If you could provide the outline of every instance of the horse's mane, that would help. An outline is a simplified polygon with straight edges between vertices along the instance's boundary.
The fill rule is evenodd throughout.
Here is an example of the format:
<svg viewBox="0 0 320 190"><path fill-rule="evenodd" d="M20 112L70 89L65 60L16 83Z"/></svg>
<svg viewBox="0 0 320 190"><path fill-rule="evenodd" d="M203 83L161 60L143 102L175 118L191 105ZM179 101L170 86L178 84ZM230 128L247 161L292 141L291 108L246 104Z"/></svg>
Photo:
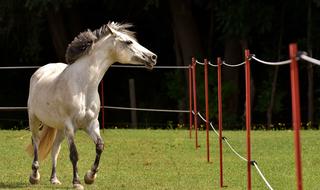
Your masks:
<svg viewBox="0 0 320 190"><path fill-rule="evenodd" d="M111 31L109 31L108 27L112 29L130 36L134 38L135 38L135 33L131 31L128 30L128 28L132 27L132 24L127 23L123 24L118 23L114 22L109 22L109 23L102 26L98 29L92 31L89 29L86 31L81 33L77 36L74 39L68 46L66 52L65 56L66 62L67 64L71 64L75 62L76 60L84 55L87 55L93 47L94 43L95 43L104 37L111 33Z"/></svg>

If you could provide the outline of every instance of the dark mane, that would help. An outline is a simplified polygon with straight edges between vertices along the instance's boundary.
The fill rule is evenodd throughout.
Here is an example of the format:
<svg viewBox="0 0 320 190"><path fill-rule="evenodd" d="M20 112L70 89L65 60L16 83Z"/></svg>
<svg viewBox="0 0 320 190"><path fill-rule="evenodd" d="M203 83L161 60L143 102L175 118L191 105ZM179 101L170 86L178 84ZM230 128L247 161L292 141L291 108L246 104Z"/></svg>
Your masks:
<svg viewBox="0 0 320 190"><path fill-rule="evenodd" d="M116 31L123 33L132 37L135 39L135 33L131 31L128 30L128 28L132 27L132 24L122 24L114 22L109 22L109 23L102 26L100 28L93 31L92 32L89 28L87 31L81 33L77 36L74 39L68 46L66 52L65 56L66 62L67 64L71 64L84 55L86 55L92 50L94 43L95 43L104 37L111 33L111 31L109 31L109 28Z"/></svg>

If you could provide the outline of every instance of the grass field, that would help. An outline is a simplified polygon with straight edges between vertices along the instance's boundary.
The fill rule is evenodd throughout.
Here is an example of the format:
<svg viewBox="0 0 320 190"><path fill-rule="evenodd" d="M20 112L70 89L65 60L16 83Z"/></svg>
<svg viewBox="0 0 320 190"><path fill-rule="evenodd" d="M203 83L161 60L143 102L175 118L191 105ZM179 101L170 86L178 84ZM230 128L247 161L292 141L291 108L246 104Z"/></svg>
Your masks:
<svg viewBox="0 0 320 190"><path fill-rule="evenodd" d="M135 190L148 189L175 190L194 190L219 189L218 139L211 131L211 163L206 163L205 144L205 132L200 132L200 140L201 148L195 151L194 141L188 138L188 132L183 130L105 130L102 134L106 145L103 154L97 180L92 186L85 185L85 189ZM0 189L71 189L72 169L68 156L66 141L64 141L58 164L57 172L62 185L54 187L48 183L51 171L51 162L50 158L41 163L41 183L35 186L29 185L28 178L31 168L31 158L24 152L24 148L30 140L30 133L26 131L0 131ZM292 131L252 131L252 158L258 162L260 168L274 189L296 189ZM304 189L320 189L320 131L311 131L302 131L303 171ZM246 163L234 155L228 148L224 145L224 182L227 190L246 189ZM87 135L80 130L75 137L80 157L79 168L81 179L93 162L95 154L95 147ZM229 141L241 154L245 156L245 131L228 131L223 134L228 137ZM267 189L253 167L252 174L252 189Z"/></svg>

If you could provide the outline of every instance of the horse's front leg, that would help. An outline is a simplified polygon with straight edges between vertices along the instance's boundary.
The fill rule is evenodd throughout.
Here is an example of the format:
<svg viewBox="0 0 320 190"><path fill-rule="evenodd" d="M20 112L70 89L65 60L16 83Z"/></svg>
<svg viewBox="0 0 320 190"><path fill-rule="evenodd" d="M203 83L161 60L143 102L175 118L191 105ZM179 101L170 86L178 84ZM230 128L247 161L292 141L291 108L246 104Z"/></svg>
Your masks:
<svg viewBox="0 0 320 190"><path fill-rule="evenodd" d="M96 157L93 166L92 165L91 170L88 171L84 177L84 180L86 184L92 184L94 181L96 177L96 172L97 174L100 160L101 153L103 152L104 148L104 143L100 135L99 123L98 120L94 120L91 125L87 128L86 132L87 132L94 142L96 146Z"/></svg>
<svg viewBox="0 0 320 190"><path fill-rule="evenodd" d="M72 163L73 169L73 187L78 190L82 190L85 188L81 185L78 173L77 163L79 158L78 155L77 149L74 142L74 134L75 130L73 126L74 125L66 125L65 132L66 137L67 137L70 153L70 159Z"/></svg>

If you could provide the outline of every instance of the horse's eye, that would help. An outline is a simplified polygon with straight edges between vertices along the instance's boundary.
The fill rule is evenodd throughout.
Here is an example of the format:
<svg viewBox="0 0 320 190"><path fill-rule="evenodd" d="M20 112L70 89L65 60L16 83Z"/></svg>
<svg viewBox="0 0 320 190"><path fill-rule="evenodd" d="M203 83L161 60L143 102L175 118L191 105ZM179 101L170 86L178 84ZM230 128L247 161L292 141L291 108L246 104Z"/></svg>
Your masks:
<svg viewBox="0 0 320 190"><path fill-rule="evenodd" d="M131 45L133 42L130 40L124 42L128 45Z"/></svg>

